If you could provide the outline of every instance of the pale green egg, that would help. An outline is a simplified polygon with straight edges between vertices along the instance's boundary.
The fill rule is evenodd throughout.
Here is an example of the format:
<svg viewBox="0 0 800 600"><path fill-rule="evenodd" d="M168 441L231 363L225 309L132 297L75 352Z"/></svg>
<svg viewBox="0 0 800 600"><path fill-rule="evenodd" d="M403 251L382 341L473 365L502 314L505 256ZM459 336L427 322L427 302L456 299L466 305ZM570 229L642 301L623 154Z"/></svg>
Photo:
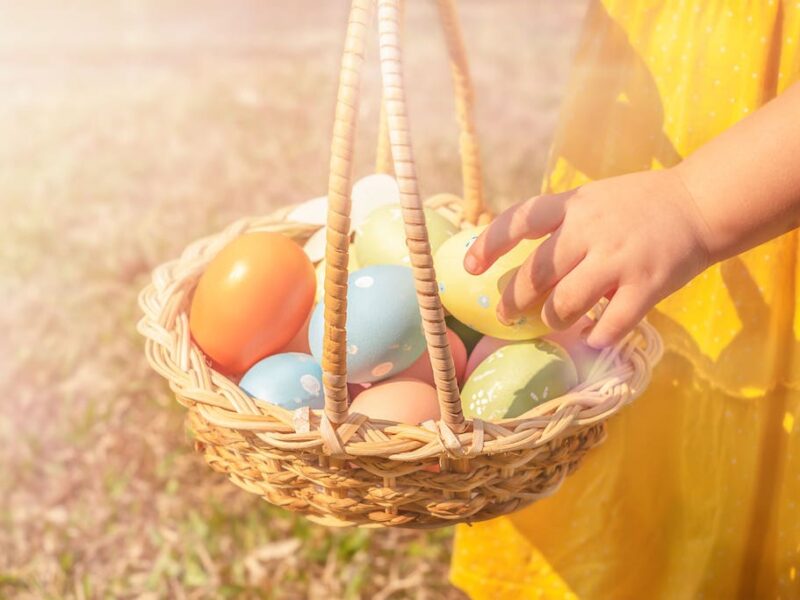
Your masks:
<svg viewBox="0 0 800 600"><path fill-rule="evenodd" d="M578 380L575 365L565 350L555 343L543 340L512 343L500 348L488 356L470 375L461 393L462 408L466 417L487 420L517 417L546 401L562 396L578 384Z"/></svg>
<svg viewBox="0 0 800 600"><path fill-rule="evenodd" d="M357 259L361 267L380 264L393 264L410 267L410 261L400 205L386 205L373 210L357 228L354 243ZM458 231L457 226L440 214L426 207L424 211L431 250L433 254L444 242Z"/></svg>

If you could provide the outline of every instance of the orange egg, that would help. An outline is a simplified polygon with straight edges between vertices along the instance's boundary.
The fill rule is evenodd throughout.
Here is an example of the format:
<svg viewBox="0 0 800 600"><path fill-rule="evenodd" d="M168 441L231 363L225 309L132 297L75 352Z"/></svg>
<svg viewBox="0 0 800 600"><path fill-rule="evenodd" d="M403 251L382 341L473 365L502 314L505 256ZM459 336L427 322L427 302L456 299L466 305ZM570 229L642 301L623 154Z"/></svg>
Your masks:
<svg viewBox="0 0 800 600"><path fill-rule="evenodd" d="M447 333L448 342L453 360L456 373L456 379L459 384L463 383L467 364L467 351L464 343L458 335L448 328ZM427 349L417 361L399 375L401 377L417 379L435 386L433 370Z"/></svg>
<svg viewBox="0 0 800 600"><path fill-rule="evenodd" d="M308 332L311 316L311 311L306 318L304 323L289 343L280 350L280 353L297 352L306 354L310 354L310 351L308 339Z"/></svg>
<svg viewBox="0 0 800 600"><path fill-rule="evenodd" d="M284 235L268 232L255 232L242 235L231 242L211 261L199 281L192 301L190 313L190 328L193 338L220 370L230 374L242 373L259 360L278 351L289 343L302 327L311 310L316 286L314 267L299 245Z"/></svg>
<svg viewBox="0 0 800 600"><path fill-rule="evenodd" d="M374 384L360 393L353 401L349 409L350 413L360 413L374 419L392 421L417 425L428 420L438 420L440 416L437 394L434 387L424 382L407 378L397 377Z"/></svg>

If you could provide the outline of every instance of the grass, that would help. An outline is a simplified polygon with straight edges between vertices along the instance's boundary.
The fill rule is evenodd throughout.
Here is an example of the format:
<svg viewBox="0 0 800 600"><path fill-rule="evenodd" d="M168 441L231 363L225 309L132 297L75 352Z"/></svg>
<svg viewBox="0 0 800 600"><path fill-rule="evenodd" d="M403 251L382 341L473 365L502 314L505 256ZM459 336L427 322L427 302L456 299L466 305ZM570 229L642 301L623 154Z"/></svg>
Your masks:
<svg viewBox="0 0 800 600"><path fill-rule="evenodd" d="M345 2L266 3L254 1L36 2L9 6L0 28L0 304L0 490L0 598L459 598L446 579L452 532L326 530L247 495L210 470L192 453L183 425L183 415L164 382L147 368L136 329L136 294L157 264L176 255L192 239L215 231L243 214L262 213L324 192L336 73L346 11ZM536 191L541 174L583 2L469 0L462 7L477 89L488 195L496 208ZM407 32L410 106L423 191L458 190L459 180L449 75L431 3L409 2ZM357 173L369 173L378 112L378 82L372 45L367 70Z"/></svg>

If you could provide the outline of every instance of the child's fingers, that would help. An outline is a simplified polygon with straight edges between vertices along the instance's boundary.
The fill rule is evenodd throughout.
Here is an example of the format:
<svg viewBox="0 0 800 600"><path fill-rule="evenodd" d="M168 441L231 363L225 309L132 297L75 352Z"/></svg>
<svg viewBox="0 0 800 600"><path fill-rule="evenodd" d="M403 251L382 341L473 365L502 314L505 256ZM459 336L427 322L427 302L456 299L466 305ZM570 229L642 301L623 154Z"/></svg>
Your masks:
<svg viewBox="0 0 800 600"><path fill-rule="evenodd" d="M564 217L564 208L566 199L572 192L559 194L538 196L514 206L501 213L487 228L469 249L464 260L464 266L467 271L475 275L482 273L487 269L501 256L510 250L524 239L533 239L544 236L558 228Z"/></svg>
<svg viewBox="0 0 800 600"><path fill-rule="evenodd" d="M577 321L583 316L607 293L616 286L613 272L605 269L594 260L587 258L582 261L560 281L555 286L542 307L542 318L546 325L557 330L565 329Z"/></svg>
<svg viewBox="0 0 800 600"><path fill-rule="evenodd" d="M504 288L497 310L498 318L506 324L532 306L577 265L585 257L585 247L569 243L571 238L561 237L561 230L557 230L553 235L536 248L513 275Z"/></svg>
<svg viewBox="0 0 800 600"><path fill-rule="evenodd" d="M643 319L653 304L649 295L639 286L628 285L621 287L616 291L609 304L601 316L598 322L587 337L587 344L593 348L600 349L614 344L624 337L639 321Z"/></svg>

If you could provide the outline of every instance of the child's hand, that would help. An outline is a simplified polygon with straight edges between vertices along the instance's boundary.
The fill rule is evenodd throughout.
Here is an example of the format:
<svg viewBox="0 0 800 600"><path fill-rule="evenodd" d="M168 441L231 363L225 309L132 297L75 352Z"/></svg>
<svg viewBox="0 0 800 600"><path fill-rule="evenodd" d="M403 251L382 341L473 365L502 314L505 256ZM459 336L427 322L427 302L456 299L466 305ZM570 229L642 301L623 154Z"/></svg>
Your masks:
<svg viewBox="0 0 800 600"><path fill-rule="evenodd" d="M536 197L511 207L495 219L471 247L465 258L465 269L478 275L523 239L549 236L523 264L505 288L497 312L501 321L509 321L549 293L542 310L542 319L553 329L562 329L572 324L589 310L604 296L611 298L609 305L588 336L587 343L598 349L620 340L660 300L686 283L710 264L708 245L709 228L675 170L636 173L594 182L566 193Z"/></svg>

